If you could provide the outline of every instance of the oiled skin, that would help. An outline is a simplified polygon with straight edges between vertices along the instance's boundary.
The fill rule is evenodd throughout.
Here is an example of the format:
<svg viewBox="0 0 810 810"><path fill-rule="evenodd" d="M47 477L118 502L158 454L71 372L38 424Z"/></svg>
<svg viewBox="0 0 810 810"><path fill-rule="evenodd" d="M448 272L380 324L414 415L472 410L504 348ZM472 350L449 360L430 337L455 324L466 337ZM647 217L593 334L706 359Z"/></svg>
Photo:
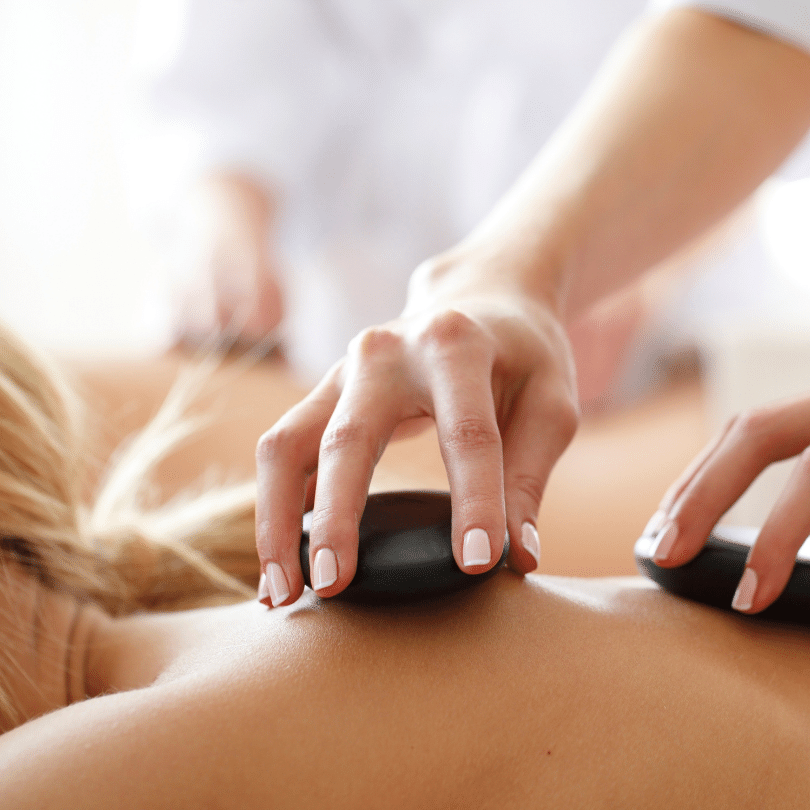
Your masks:
<svg viewBox="0 0 810 810"><path fill-rule="evenodd" d="M92 808L474 808L774 808L803 806L810 784L810 687L810 633L763 624L682 602L636 580L567 580L502 573L479 588L448 600L409 608L369 609L309 598L288 609L269 611L256 603L157 617L137 617L106 628L119 641L105 649L114 682L134 689L85 701L40 718L0 737L0 807L39 808Z"/></svg>

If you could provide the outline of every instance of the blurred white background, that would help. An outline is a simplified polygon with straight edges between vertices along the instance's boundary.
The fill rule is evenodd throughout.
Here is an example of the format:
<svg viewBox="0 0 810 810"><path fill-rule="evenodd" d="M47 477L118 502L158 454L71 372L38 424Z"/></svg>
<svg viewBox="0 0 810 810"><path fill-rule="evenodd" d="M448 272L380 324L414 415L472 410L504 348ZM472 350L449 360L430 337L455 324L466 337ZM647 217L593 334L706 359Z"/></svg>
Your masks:
<svg viewBox="0 0 810 810"><path fill-rule="evenodd" d="M67 355L94 357L160 351L172 337L170 281L158 253L136 221L133 174L145 176L125 144L147 136L134 127L133 111L146 80L165 70L180 37L186 3L175 0L0 0L0 317L34 342ZM660 318L666 341L696 341L709 357L714 421L720 421L743 407L810 388L810 236L810 182L800 179L810 173L810 149L802 148L782 180L774 181L760 202L758 219L741 244L705 263L705 271ZM549 132L581 90L612 39L644 6L644 0L618 0L612 5L580 0L569 8L553 4L533 8L535 16L549 22L546 29L535 28L543 75L566 77L543 111ZM166 142L139 150L153 172L160 176L161 160L177 162L177 145ZM589 4L600 11L585 20L581 11Z"/></svg>
<svg viewBox="0 0 810 810"><path fill-rule="evenodd" d="M0 318L32 341L67 355L97 356L154 351L168 340L169 318L166 279L147 240L131 221L117 146L126 111L122 104L131 74L133 40L138 11L136 0L0 0Z"/></svg>
<svg viewBox="0 0 810 810"><path fill-rule="evenodd" d="M151 144L137 126L136 103L149 79L167 68L182 32L184 0L0 0L0 318L33 342L64 355L94 358L151 353L167 347L173 335L170 280L163 258L136 221L143 199L138 200L138 178L171 176L160 161L181 161L187 140ZM732 248L698 263L700 271L658 319L653 338L665 347L690 342L701 349L708 370L709 420L715 428L744 408L810 390L810 179L810 151L805 144L789 164L789 168L761 194L753 227ZM644 0L579 1L570 7L550 3L532 12L550 23L538 35L537 52L547 60L539 70L551 80L544 124L550 131L584 86L612 38L643 8ZM788 471L784 465L770 472L734 510L737 523L762 523ZM128 146L141 138L141 169ZM580 13L590 1L594 15Z"/></svg>
<svg viewBox="0 0 810 810"><path fill-rule="evenodd" d="M164 249L160 254L146 235L150 204L171 199L183 162L193 162L194 132L162 130L160 143L144 120L142 107L148 106L149 84L171 70L194 4L185 0L0 0L0 317L32 341L63 354L91 357L150 352L164 348L172 338L171 285ZM578 0L572 4L513 2L512 7L532 21L527 26L513 25L501 4L491 4L525 53L532 53L534 75L523 75L524 85L539 90L541 103L533 108L532 138L517 148L488 149L493 166L482 166L475 180L487 190L458 187L456 197L468 207L466 228L485 211L575 101L616 35L644 8L644 0L616 0L608 5L592 0ZM493 38L489 6L482 2L459 14L459 32L445 32L451 45L474 36ZM374 3L337 3L330 13L374 16ZM433 15L433 6L420 0L398 0L405 15ZM222 26L210 36L227 43L231 26L227 0L222 1ZM491 116L474 128L478 133L500 130ZM263 12L261 0L252 0L259 19L270 18L271 0ZM494 109L508 108L513 100L508 92L494 100ZM216 84L220 65L208 71ZM234 11L252 6L242 0ZM296 42L285 44L294 55Z"/></svg>

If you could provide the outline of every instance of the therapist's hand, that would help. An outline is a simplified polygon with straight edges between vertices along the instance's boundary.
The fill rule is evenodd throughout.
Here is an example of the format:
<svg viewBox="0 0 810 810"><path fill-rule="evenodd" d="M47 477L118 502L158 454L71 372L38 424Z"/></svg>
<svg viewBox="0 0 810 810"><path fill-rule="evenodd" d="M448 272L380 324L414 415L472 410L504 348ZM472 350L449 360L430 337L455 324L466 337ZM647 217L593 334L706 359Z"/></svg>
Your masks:
<svg viewBox="0 0 810 810"><path fill-rule="evenodd" d="M800 455L791 477L768 517L751 551L733 603L735 609L749 613L756 613L768 607L782 592L792 572L797 551L810 533L810 396L795 400L757 409L734 418L725 429L695 460L665 496L653 520L659 525L655 560L661 567L674 567L689 561L699 552L712 528L762 471L772 463Z"/></svg>
<svg viewBox="0 0 810 810"><path fill-rule="evenodd" d="M534 570L540 556L535 520L549 473L577 429L578 415L573 367L567 339L553 306L484 280L475 272L446 275L427 263L413 275L407 308L397 320L362 332L317 387L261 438L257 450L257 545L264 578L259 598L272 605L293 603L304 589L298 556L302 513L311 500L314 480L314 511L310 537L310 564L314 587L322 597L335 595L349 584L356 571L358 528L374 467L392 435L410 434L434 420L450 484L453 510L453 552L458 565L469 574L491 569L502 552L507 526L511 539L509 565L519 573Z"/></svg>

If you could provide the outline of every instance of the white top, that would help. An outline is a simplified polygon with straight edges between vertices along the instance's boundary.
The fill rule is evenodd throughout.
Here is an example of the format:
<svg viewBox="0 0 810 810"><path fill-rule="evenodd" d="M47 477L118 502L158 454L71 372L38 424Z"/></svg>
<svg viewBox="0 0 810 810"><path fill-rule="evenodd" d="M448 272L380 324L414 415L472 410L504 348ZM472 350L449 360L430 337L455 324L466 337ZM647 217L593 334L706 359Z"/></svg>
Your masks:
<svg viewBox="0 0 810 810"><path fill-rule="evenodd" d="M725 17L748 27L783 39L805 50L810 51L810 2L806 0L651 0L650 5L651 10L663 10L686 6L698 8L717 15Z"/></svg>
<svg viewBox="0 0 810 810"><path fill-rule="evenodd" d="M711 2L680 0L346 0L174 0L186 7L177 17L174 42L160 46L166 57L144 84L146 106L157 136L138 136L137 149L154 142L159 148L131 172L143 195L152 198L210 168L244 169L282 188L281 257L289 315L286 326L290 356L301 371L315 380L344 352L347 342L364 326L389 320L402 310L408 277L418 262L454 243L482 218L544 143L581 95L611 44L627 25L644 12L693 5L775 34L810 50L810 0L735 0ZM157 12L145 28L152 35L166 22L169 0L153 0ZM806 174L806 156L798 173Z"/></svg>
<svg viewBox="0 0 810 810"><path fill-rule="evenodd" d="M287 324L289 351L297 366L315 379L343 353L349 340L365 326L394 318L403 308L408 277L419 262L461 239L488 211L530 161L583 92L614 39L644 10L646 0L448 0L186 0L185 17L171 54L145 84L150 118L163 127L159 153L132 174L145 195L214 167L244 169L281 187L281 258L288 272L284 280L290 315ZM165 26L166 0L154 20ZM140 137L137 149L150 142Z"/></svg>

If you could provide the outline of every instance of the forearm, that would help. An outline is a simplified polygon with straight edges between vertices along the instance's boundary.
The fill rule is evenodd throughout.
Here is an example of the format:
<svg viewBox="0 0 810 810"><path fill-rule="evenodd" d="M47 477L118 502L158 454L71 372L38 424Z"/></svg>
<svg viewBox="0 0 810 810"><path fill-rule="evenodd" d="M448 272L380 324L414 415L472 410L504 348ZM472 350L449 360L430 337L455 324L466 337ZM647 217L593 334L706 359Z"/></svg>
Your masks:
<svg viewBox="0 0 810 810"><path fill-rule="evenodd" d="M574 112L498 206L467 239L443 258L431 280L455 285L454 270L464 265L465 285L486 285L491 280L553 303L561 313L572 317L603 295L622 286L710 227L747 197L783 161L810 125L810 55L782 42L695 10L681 10L642 22L619 43L598 78Z"/></svg>
<svg viewBox="0 0 810 810"><path fill-rule="evenodd" d="M219 169L210 172L198 183L197 191L218 217L227 222L235 220L247 228L251 228L265 239L270 223L276 218L278 205L277 191L267 183L247 173L235 170Z"/></svg>

